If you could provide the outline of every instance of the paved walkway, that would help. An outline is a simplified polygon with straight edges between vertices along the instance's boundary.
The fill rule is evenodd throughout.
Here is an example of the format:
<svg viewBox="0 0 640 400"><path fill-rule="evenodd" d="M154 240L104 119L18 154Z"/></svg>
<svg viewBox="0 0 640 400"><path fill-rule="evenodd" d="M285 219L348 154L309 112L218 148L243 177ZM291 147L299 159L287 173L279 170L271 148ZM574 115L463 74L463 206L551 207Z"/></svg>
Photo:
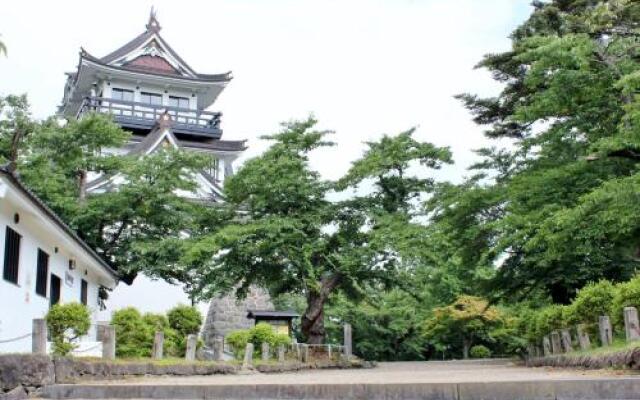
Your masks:
<svg viewBox="0 0 640 400"><path fill-rule="evenodd" d="M143 384L160 385L199 385L280 384L390 384L488 382L508 382L599 379L625 378L636 377L640 380L640 374L618 371L589 371L543 368L529 368L520 366L508 361L494 361L489 363L469 361L450 361L446 362L403 362L381 363L374 369L333 370L308 370L299 372L271 374L248 373L250 374L182 377L149 377L110 382L96 382L100 384L137 385Z"/></svg>

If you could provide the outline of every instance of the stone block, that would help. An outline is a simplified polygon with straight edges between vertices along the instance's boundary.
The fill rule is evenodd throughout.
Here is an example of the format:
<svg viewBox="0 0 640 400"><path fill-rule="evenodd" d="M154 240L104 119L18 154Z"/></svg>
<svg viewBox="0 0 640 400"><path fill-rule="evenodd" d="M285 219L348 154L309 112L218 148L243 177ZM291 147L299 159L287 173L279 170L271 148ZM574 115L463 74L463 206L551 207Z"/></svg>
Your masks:
<svg viewBox="0 0 640 400"><path fill-rule="evenodd" d="M624 320L626 340L631 341L640 340L640 327L638 317L638 310L634 307L625 307L623 311L624 315Z"/></svg>
<svg viewBox="0 0 640 400"><path fill-rule="evenodd" d="M345 323L343 327L343 338L344 352L344 356L348 361L352 355L352 328L351 324L347 323Z"/></svg>
<svg viewBox="0 0 640 400"><path fill-rule="evenodd" d="M550 337L551 335L551 345L552 353L555 354L561 354L562 352L562 345L561 336L559 331L552 331Z"/></svg>
<svg viewBox="0 0 640 400"><path fill-rule="evenodd" d="M585 325L581 324L576 327L576 329L578 340L579 345L581 350L588 350L592 347L591 346L589 335L586 329Z"/></svg>
<svg viewBox="0 0 640 400"><path fill-rule="evenodd" d="M0 355L0 392L12 390L18 386L29 387L39 387L54 383L55 375L54 365L51 359L47 355L25 354L7 354L5 355Z"/></svg>
<svg viewBox="0 0 640 400"><path fill-rule="evenodd" d="M281 343L278 347L278 360L280 363L284 363L285 361L285 346L282 344Z"/></svg>
<svg viewBox="0 0 640 400"><path fill-rule="evenodd" d="M252 366L253 364L253 355L254 347L253 343L247 343L245 350L245 352L242 367L244 368L248 368Z"/></svg>
<svg viewBox="0 0 640 400"><path fill-rule="evenodd" d="M551 355L552 353L551 346L551 342L549 336L544 336L542 341L543 349L543 354L545 357Z"/></svg>
<svg viewBox="0 0 640 400"><path fill-rule="evenodd" d="M186 341L186 346L185 359L188 361L194 361L197 347L197 341L198 337L194 334L191 334L187 336Z"/></svg>
<svg viewBox="0 0 640 400"><path fill-rule="evenodd" d="M152 358L157 360L163 358L164 335L164 332L160 331L159 331L155 333L153 346L152 351Z"/></svg>
<svg viewBox="0 0 640 400"><path fill-rule="evenodd" d="M610 346L612 343L612 329L609 316L605 315L599 317L598 326L599 324L599 331L600 341L602 346Z"/></svg>
<svg viewBox="0 0 640 400"><path fill-rule="evenodd" d="M268 361L270 357L270 352L269 343L267 342L263 342L261 345L261 357L262 361Z"/></svg>
<svg viewBox="0 0 640 400"><path fill-rule="evenodd" d="M567 352L572 352L573 350L572 340L570 332L568 329L564 329L562 330L561 331L561 339L563 351L569 353Z"/></svg>

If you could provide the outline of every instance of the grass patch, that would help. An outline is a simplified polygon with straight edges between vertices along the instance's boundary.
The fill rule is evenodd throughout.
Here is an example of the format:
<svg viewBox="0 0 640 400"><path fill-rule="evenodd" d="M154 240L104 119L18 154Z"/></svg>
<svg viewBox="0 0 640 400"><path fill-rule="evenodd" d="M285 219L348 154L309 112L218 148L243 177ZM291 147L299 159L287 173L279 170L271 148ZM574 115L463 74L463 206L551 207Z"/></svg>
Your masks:
<svg viewBox="0 0 640 400"><path fill-rule="evenodd" d="M589 350L578 350L566 355L577 356L590 356L605 355L618 352L631 350L640 347L640 341L627 342L625 339L619 338L615 338L611 346L605 347L593 347Z"/></svg>

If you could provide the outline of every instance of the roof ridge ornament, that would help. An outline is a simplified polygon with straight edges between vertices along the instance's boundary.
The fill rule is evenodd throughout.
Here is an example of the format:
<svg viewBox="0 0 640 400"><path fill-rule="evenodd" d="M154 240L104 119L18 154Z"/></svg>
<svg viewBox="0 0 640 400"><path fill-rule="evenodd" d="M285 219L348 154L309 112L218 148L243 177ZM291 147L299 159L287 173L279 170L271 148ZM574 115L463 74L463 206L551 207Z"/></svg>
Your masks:
<svg viewBox="0 0 640 400"><path fill-rule="evenodd" d="M154 7L152 5L150 13L149 20L146 26L147 31L151 31L157 33L161 30L161 27L157 19L156 15L156 11Z"/></svg>

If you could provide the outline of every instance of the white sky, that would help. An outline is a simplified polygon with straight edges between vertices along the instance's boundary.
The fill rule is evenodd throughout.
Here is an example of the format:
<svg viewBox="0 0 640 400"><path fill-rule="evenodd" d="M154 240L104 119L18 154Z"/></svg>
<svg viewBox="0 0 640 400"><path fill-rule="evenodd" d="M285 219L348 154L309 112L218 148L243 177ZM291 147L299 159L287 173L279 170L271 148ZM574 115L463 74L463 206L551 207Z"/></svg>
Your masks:
<svg viewBox="0 0 640 400"><path fill-rule="evenodd" d="M249 149L243 158L258 154L268 146L257 137L278 130L280 122L313 114L320 120L320 127L337 131L333 138L339 145L314 156L313 165L327 178L338 178L363 151L363 142L418 126L416 138L451 147L457 164L438 174L445 179L460 180L473 157L471 150L486 144L481 127L474 125L468 112L451 96L463 92L494 94L499 89L486 71L472 69L484 54L509 49L508 35L530 13L529 0L216 0L209 1L112 0L108 2L20 0L5 3L0 14L0 35L8 50L8 58L0 57L0 94L28 93L35 117L42 118L54 113L62 97L65 71L74 71L81 46L95 56L103 56L143 32L152 4L156 7L164 38L197 71L203 73L233 72L234 78L211 109L223 112L224 139L249 139ZM131 287L121 284L112 295L111 309L131 304L145 311L161 311L186 300L179 288L141 278Z"/></svg>

